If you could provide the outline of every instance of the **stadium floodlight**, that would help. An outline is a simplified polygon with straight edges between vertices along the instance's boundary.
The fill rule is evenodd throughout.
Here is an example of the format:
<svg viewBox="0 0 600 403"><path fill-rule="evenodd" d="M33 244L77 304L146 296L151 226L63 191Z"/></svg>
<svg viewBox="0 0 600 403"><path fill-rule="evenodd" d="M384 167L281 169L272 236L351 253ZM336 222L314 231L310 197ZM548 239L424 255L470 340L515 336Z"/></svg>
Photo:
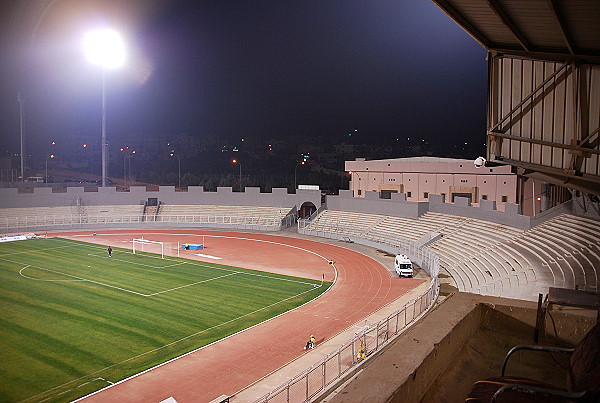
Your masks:
<svg viewBox="0 0 600 403"><path fill-rule="evenodd" d="M116 31L108 29L102 29L87 33L84 38L84 48L87 58L92 63L102 66L102 139L101 143L102 167L102 187L106 187L107 161L107 148L105 124L105 71L107 68L111 69L119 67L123 65L125 61L125 48L123 39Z"/></svg>
<svg viewBox="0 0 600 403"><path fill-rule="evenodd" d="M84 38L84 47L87 58L92 64L96 64L106 68L117 68L122 66L125 61L125 48L123 39L116 31L109 29L102 29L87 33Z"/></svg>

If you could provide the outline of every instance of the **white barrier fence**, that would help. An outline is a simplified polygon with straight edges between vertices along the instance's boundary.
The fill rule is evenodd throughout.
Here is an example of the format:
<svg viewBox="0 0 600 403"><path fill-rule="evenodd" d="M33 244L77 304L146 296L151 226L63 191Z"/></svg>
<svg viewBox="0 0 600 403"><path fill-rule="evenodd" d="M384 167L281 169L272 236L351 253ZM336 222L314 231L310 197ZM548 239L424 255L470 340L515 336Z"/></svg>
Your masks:
<svg viewBox="0 0 600 403"><path fill-rule="evenodd" d="M399 310L379 322L356 334L353 338L318 362L293 378L254 402L284 403L309 402L319 395L337 384L374 353L380 350L385 346L396 336L401 333L417 320L430 308L437 298L439 290L436 278L425 293L405 305ZM236 402L235 396L230 400Z"/></svg>
<svg viewBox="0 0 600 403"><path fill-rule="evenodd" d="M439 294L439 257L428 248L420 246L413 241L403 240L392 241L388 238L366 240L352 236L354 242L389 250L401 250L408 255L430 274L432 280L427 290L423 294L407 303L401 308L384 319L362 330L336 350L330 353L320 361L259 399L254 403L286 403L309 402L340 383L373 354L385 347L393 338L401 333L414 323L426 312L432 307ZM310 222L302 221L297 225L300 233L338 239L349 238L342 231L336 232L322 231L310 231ZM230 400L235 402L235 396Z"/></svg>
<svg viewBox="0 0 600 403"><path fill-rule="evenodd" d="M202 214L198 215L165 215L149 216L141 214L104 214L102 215L54 215L34 216L4 217L0 218L0 230L5 232L23 229L46 228L80 228L99 227L109 224L122 224L129 225L134 224L151 226L155 224L175 224L180 225L216 227L239 229L269 230L274 231L294 225L295 217L292 213L284 217L225 215Z"/></svg>

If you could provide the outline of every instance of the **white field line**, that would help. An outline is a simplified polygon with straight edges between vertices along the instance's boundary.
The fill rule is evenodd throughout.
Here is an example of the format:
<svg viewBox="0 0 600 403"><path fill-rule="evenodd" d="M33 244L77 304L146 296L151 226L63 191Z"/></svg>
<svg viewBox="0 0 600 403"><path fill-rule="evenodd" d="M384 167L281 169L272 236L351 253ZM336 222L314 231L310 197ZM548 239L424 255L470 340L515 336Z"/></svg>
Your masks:
<svg viewBox="0 0 600 403"><path fill-rule="evenodd" d="M81 281L88 282L106 287L120 290L129 293L145 297L150 297L187 287L203 283L238 274L242 274L244 273L234 272L225 275L204 280L161 291L155 293L147 294L142 293L116 286L81 277L54 270L32 265L27 265L21 269L20 268L19 274L25 278L42 281ZM75 280L43 280L29 277L22 274L22 271L29 267L73 278ZM25 264L7 259L0 258L2 260L17 264Z"/></svg>
<svg viewBox="0 0 600 403"><path fill-rule="evenodd" d="M216 260L220 260L223 258L216 256L209 255L198 253L194 255L197 256L213 259Z"/></svg>
<svg viewBox="0 0 600 403"><path fill-rule="evenodd" d="M73 275L62 272L33 265L27 265L20 270L19 273L22 277L34 280L43 281L82 281L91 283L137 295L145 297L150 297L177 290L199 284L231 276L237 274L246 274L246 273L228 270L231 273L220 276L168 289L153 293L147 294L138 292L124 288L86 278ZM30 277L23 274L22 271L29 267L73 278L73 280L43 280ZM123 262L135 264L158 269L165 268L163 267L157 267L134 262L130 262L118 259L114 259ZM18 262L0 257L0 260L2 260L17 264L26 264L21 262ZM166 267L178 266L176 265L186 264L186 262L179 262ZM88 256L95 256L99 257L98 254L88 254ZM316 284L304 283L311 285L315 288ZM100 257L104 259L113 259L108 257Z"/></svg>
<svg viewBox="0 0 600 403"><path fill-rule="evenodd" d="M183 264L189 264L195 266L231 272L233 274L241 274L259 277L308 285L317 288L319 284L283 278L274 277L266 275L255 273L238 272L233 270L199 264L192 262L182 262L166 258L160 260L165 260L177 262L171 266ZM41 267L31 266L43 270L45 270L56 273L75 278L81 281L86 281L111 288L117 289L126 292L146 297L166 292L165 291L149 294L140 293L120 287L70 275L60 272L42 268ZM104 249L103 247L83 244L65 239L59 239L70 244L65 246L42 249L44 250L48 250L73 246L82 246L97 249ZM144 263L126 261L121 259L111 258L112 259L131 264L158 269L165 267L163 266L155 266L143 264ZM314 253L302 248L269 241L264 241L267 243L272 243L295 248ZM7 259L3 259L0 254L0 259L8 261L13 263L26 265L25 263L12 261ZM94 254L90 253L87 255L100 257L98 253ZM181 288L192 285L197 283L194 283L182 286L177 288ZM152 256L144 255L144 257L155 258ZM126 253L133 254L133 253L124 251L120 253ZM101 257L107 259L110 257ZM227 238L235 238L233 237L224 237Z"/></svg>
<svg viewBox="0 0 600 403"><path fill-rule="evenodd" d="M148 296L145 294L139 293L134 291L104 283L69 274L54 270L40 267L33 265L27 265L30 267L49 272L73 278L78 280L92 283L111 288L117 289L126 292L142 296ZM24 263L14 261L0 257L0 260L6 261L20 265L24 265Z"/></svg>
<svg viewBox="0 0 600 403"><path fill-rule="evenodd" d="M156 269L161 269L163 268L167 266L155 266L138 262L137 262L126 260L116 258L115 259L114 254L112 258L107 256L101 256L100 252L96 253L88 253L87 255L89 256L98 257L102 259L110 259L113 261L118 261L133 265L141 266ZM174 266L179 264L183 264L186 262L181 262L183 263L174 264L167 267ZM118 251L117 253L123 253L119 251ZM114 251L113 254L115 253Z"/></svg>
<svg viewBox="0 0 600 403"><path fill-rule="evenodd" d="M37 253L38 252L50 250L65 248L79 246L83 246L83 244L69 244L71 245L57 246L59 247L44 248L19 252L15 252L7 253L0 254L0 257L12 255L27 254Z"/></svg>
<svg viewBox="0 0 600 403"><path fill-rule="evenodd" d="M274 280L284 281L310 285L314 287L319 286L319 284L283 278L275 277L267 275L255 273L240 272L233 270L217 267L209 266L189 261L184 263L190 265L218 270L232 272L246 275L273 279ZM262 241L262 242L280 245L302 250L320 257L328 261L329 261L322 256L316 253L303 248L298 247L281 243L269 241ZM179 261L167 258L162 259L158 257L143 255L144 257L153 258L169 261L179 262ZM139 263L130 262L128 263L134 264L138 264L144 266L155 268L160 268L156 267ZM245 239L247 238L225 237L222 238L241 239ZM134 254L131 252L123 251L119 251L119 253L123 253ZM67 242L71 242L76 243L76 242L64 239ZM84 244L78 244L84 246L89 246ZM337 277L337 270L336 272L336 279Z"/></svg>
<svg viewBox="0 0 600 403"><path fill-rule="evenodd" d="M178 262L180 263L176 263L169 265L164 266L161 268L168 268L176 266L181 265L187 264L187 262Z"/></svg>
<svg viewBox="0 0 600 403"><path fill-rule="evenodd" d="M174 345L183 341L218 328L259 312L289 300L300 296L312 290L310 289L258 309L227 321L210 327L206 329L196 332L184 337L151 350L139 354L122 361L98 370L47 390L23 400L22 402L30 401L43 394L48 393L65 386L95 375L102 372L136 359ZM217 343L214 342L186 353L127 378L119 381L113 385L117 385L138 376L183 357ZM106 388L104 388L78 399L73 401L74 403L100 392ZM77 386L72 387L76 388Z"/></svg>
<svg viewBox="0 0 600 403"><path fill-rule="evenodd" d="M218 238L231 239L236 239L277 245L300 250L316 256L329 262L330 260L320 254L305 248L300 247L279 242L265 240L252 238L219 235L205 234L188 234L166 233L147 233L147 235L158 235L156 236L165 235L190 236L197 236ZM247 275L252 275L276 279L279 280L296 282L292 280L249 273L243 273ZM191 262L187 262L190 264L201 267L209 267L215 269L228 271L226 269L208 266ZM118 236L135 236L140 234L138 233L123 233ZM333 283L337 281L338 272L333 265L335 275ZM62 238L58 238L63 241L75 243L77 242ZM311 284L313 283L300 282L306 284ZM146 256L152 258L156 258L153 256ZM165 258L165 260L170 260L172 259ZM155 257L159 259L161 257Z"/></svg>
<svg viewBox="0 0 600 403"><path fill-rule="evenodd" d="M191 286L203 283L208 282L222 278L235 275L236 274L241 274L239 273L231 273L221 276L204 280L189 284L184 285L170 289L169 289L151 294L146 295L148 296L153 296L172 291Z"/></svg>
<svg viewBox="0 0 600 403"><path fill-rule="evenodd" d="M27 265L25 266L19 270L19 274L23 277L27 279L38 281L58 282L62 282L81 281L86 281L84 280L77 279L61 280L49 280L36 278L28 276L23 273L24 270L30 267L32 267L36 268L35 266Z"/></svg>

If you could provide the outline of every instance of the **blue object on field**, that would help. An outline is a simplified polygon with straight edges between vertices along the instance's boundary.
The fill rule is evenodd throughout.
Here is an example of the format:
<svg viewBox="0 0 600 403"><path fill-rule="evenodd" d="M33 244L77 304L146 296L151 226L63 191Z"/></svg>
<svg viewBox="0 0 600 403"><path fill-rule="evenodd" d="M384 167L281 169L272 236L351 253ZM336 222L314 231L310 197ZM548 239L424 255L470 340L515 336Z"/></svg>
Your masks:
<svg viewBox="0 0 600 403"><path fill-rule="evenodd" d="M191 250L199 250L204 248L204 245L202 244L185 244L181 245L181 248L186 250L190 249Z"/></svg>

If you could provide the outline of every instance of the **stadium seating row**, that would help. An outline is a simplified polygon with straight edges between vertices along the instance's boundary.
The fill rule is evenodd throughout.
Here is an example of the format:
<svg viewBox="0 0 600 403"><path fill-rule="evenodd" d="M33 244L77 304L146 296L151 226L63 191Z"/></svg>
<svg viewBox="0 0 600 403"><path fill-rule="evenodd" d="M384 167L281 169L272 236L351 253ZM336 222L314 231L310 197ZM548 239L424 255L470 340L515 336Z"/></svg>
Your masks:
<svg viewBox="0 0 600 403"><path fill-rule="evenodd" d="M0 209L0 228L19 228L43 226L114 223L128 223L145 221L160 222L210 224L225 226L242 224L255 226L274 227L281 225L281 221L291 210L290 208L255 206L182 205L163 205L158 208L148 208L146 212L143 205L72 206Z"/></svg>
<svg viewBox="0 0 600 403"><path fill-rule="evenodd" d="M600 267L600 224L594 219L565 214L554 218L528 231L475 219L430 212L417 219L412 219L372 214L325 210L307 226L308 234L331 233L388 244L400 244L401 240L418 240L426 234L431 232L441 234L441 238L428 245L440 258L441 269L451 275L459 291L532 300L536 300L539 293L547 293L549 287L562 287L598 291L598 274L596 268Z"/></svg>
<svg viewBox="0 0 600 403"><path fill-rule="evenodd" d="M43 226L66 225L98 223L108 223L117 222L121 223L136 222L140 222L143 212L143 205L111 205L107 206L70 206L50 207L18 208L0 209L0 227L5 228L17 228Z"/></svg>
<svg viewBox="0 0 600 403"><path fill-rule="evenodd" d="M169 217L188 216L199 216L204 215L246 217L277 217L282 220L290 211L290 208L263 206L233 206L211 205L175 205L161 204L158 213L157 217L162 217L163 221L169 221Z"/></svg>

